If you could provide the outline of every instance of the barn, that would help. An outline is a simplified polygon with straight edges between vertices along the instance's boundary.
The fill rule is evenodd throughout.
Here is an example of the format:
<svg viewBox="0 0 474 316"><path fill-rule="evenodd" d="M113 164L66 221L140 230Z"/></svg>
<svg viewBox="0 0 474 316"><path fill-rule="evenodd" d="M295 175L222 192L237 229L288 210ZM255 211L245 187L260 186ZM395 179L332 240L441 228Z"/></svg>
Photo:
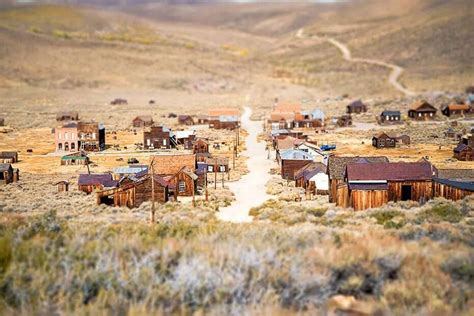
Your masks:
<svg viewBox="0 0 474 316"><path fill-rule="evenodd" d="M337 196L337 187L340 185L345 183L344 179L346 166L349 163L363 162L372 163L389 162L388 158L384 156L362 157L357 156L355 157L348 157L331 155L328 159L328 166L329 188L329 202L335 203Z"/></svg>
<svg viewBox="0 0 474 316"><path fill-rule="evenodd" d="M355 211L371 208L379 207L391 201L417 201L421 203L425 202L433 197L433 178L436 174L436 170L431 164L424 161L413 163L402 162L362 163L350 163L346 165L345 180L348 186L342 192L345 197L337 200L344 203L338 206L353 207Z"/></svg>

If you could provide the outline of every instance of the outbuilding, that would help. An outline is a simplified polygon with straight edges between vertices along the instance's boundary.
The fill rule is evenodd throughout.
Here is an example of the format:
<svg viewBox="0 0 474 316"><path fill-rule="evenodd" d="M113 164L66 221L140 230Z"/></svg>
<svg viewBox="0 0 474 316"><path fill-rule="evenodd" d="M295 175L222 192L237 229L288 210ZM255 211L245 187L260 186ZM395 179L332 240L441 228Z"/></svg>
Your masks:
<svg viewBox="0 0 474 316"><path fill-rule="evenodd" d="M311 162L297 171L295 174L296 187L300 187L304 188L306 192L312 194L316 194L327 195L329 192L329 180L327 174L327 166L321 163L317 162Z"/></svg>
<svg viewBox="0 0 474 316"><path fill-rule="evenodd" d="M154 124L153 117L150 115L142 115L134 118L132 122L133 127L138 128L148 127L153 125Z"/></svg>
<svg viewBox="0 0 474 316"><path fill-rule="evenodd" d="M380 149L381 148L395 148L396 146L396 138L391 136L390 136L384 132L382 132L372 138L372 146Z"/></svg>
<svg viewBox="0 0 474 316"><path fill-rule="evenodd" d="M400 123L401 121L401 112L397 110L398 111L392 110L385 110L380 114L380 118L379 119L382 124L389 124Z"/></svg>
<svg viewBox="0 0 474 316"><path fill-rule="evenodd" d="M367 107L361 100L358 100L354 101L346 106L346 113L349 114L358 114L362 113L367 112Z"/></svg>
<svg viewBox="0 0 474 316"><path fill-rule="evenodd" d="M453 117L466 116L474 113L474 111L469 104L448 104L450 105L445 105L441 110L442 114L448 117Z"/></svg>
<svg viewBox="0 0 474 316"><path fill-rule="evenodd" d="M411 106L408 112L408 116L413 119L416 120L430 120L435 118L437 110L435 107L426 101L422 100L415 103Z"/></svg>

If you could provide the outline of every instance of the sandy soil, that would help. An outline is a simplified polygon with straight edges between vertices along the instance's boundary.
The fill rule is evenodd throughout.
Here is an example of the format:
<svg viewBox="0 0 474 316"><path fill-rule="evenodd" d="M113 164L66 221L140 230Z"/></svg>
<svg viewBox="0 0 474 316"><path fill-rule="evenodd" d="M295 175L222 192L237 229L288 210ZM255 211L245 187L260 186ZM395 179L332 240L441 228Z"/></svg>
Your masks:
<svg viewBox="0 0 474 316"><path fill-rule="evenodd" d="M272 197L267 194L265 185L271 177L269 170L274 164L272 160L268 160L264 142L258 142L257 137L263 130L263 121L251 121L252 110L246 106L244 115L242 117L242 126L249 134L246 140L247 148L242 154L248 157L247 164L249 172L247 175L243 176L241 180L233 183L229 183L229 188L235 195L236 200L228 207L222 208L218 214L218 218L223 221L236 222L249 222L253 219L249 214L250 209L261 204Z"/></svg>

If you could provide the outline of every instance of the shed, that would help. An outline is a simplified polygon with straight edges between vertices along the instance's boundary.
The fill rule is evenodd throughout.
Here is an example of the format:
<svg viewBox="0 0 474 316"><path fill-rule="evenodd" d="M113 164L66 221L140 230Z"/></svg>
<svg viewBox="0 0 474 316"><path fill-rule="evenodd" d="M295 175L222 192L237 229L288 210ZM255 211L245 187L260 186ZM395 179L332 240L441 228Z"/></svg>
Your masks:
<svg viewBox="0 0 474 316"><path fill-rule="evenodd" d="M200 138L199 138L194 142L193 147L193 153L197 154L198 153L209 153L209 143L206 139Z"/></svg>
<svg viewBox="0 0 474 316"><path fill-rule="evenodd" d="M396 146L396 138L388 135L387 133L383 132L382 132L372 138L372 146L380 149L381 148L395 148Z"/></svg>
<svg viewBox="0 0 474 316"><path fill-rule="evenodd" d="M104 174L80 174L78 181L78 190L89 194L96 190L102 190L105 188L114 188L118 186L118 181L113 180L112 174L108 173Z"/></svg>
<svg viewBox="0 0 474 316"><path fill-rule="evenodd" d="M351 115L343 115L337 119L336 125L340 127L345 127L352 126L352 119Z"/></svg>
<svg viewBox="0 0 474 316"><path fill-rule="evenodd" d="M65 180L63 180L56 183L54 184L57 186L58 192L65 192L69 191L69 182Z"/></svg>
<svg viewBox="0 0 474 316"><path fill-rule="evenodd" d="M11 164L16 163L19 161L18 158L18 152L14 151L2 151L4 152L0 152L0 163L6 163Z"/></svg>
<svg viewBox="0 0 474 316"><path fill-rule="evenodd" d="M432 105L426 101L422 100L413 104L410 108L408 112L408 116L413 119L416 120L427 120L434 119L436 115L437 109Z"/></svg>
<svg viewBox="0 0 474 316"><path fill-rule="evenodd" d="M295 172L296 187L302 187L308 192L314 194L322 194L326 195L329 191L329 182L327 174L327 166L321 163L317 162L312 162Z"/></svg>
<svg viewBox="0 0 474 316"><path fill-rule="evenodd" d="M457 137L457 133L453 128L449 127L444 133L445 137L455 139Z"/></svg>
<svg viewBox="0 0 474 316"><path fill-rule="evenodd" d="M357 114L367 112L367 107L361 100L358 100L354 101L346 106L346 112L348 114Z"/></svg>
<svg viewBox="0 0 474 316"><path fill-rule="evenodd" d="M453 157L458 160L461 161L473 161L474 159L474 148L468 145L462 143L457 146L456 146L453 151Z"/></svg>
<svg viewBox="0 0 474 316"><path fill-rule="evenodd" d="M112 105L127 105L128 103L129 102L125 99L121 98L117 98L113 100L109 103Z"/></svg>
<svg viewBox="0 0 474 316"><path fill-rule="evenodd" d="M313 157L307 153L299 150L290 150L292 149L278 152L278 159L280 163L281 167L281 175L283 179L290 180L295 180L295 173L300 169L313 161Z"/></svg>
<svg viewBox="0 0 474 316"><path fill-rule="evenodd" d="M397 143L400 144L400 143L404 145L410 145L411 141L411 139L409 135L403 134L395 137Z"/></svg>
<svg viewBox="0 0 474 316"><path fill-rule="evenodd" d="M75 154L61 156L61 165L87 165L89 162L89 158L85 155L83 155L79 153L75 153Z"/></svg>
<svg viewBox="0 0 474 316"><path fill-rule="evenodd" d="M192 196L196 193L198 176L192 171L186 167L183 167L179 172L174 175L170 182L173 183L176 189L175 196Z"/></svg>
<svg viewBox="0 0 474 316"><path fill-rule="evenodd" d="M207 115L198 115L197 118L197 124L201 125L205 125L209 124L209 116Z"/></svg>
<svg viewBox="0 0 474 316"><path fill-rule="evenodd" d="M7 163L0 163L0 184L8 184L13 182L17 182L15 180L14 173L14 169L11 164Z"/></svg>

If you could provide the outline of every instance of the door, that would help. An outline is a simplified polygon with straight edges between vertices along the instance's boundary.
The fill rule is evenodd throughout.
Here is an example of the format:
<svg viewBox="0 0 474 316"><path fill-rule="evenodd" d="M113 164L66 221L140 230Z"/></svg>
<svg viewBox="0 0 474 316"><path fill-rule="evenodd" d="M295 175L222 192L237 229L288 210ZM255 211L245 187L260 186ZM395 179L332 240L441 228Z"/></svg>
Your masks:
<svg viewBox="0 0 474 316"><path fill-rule="evenodd" d="M407 201L412 199L412 186L410 185L402 185L401 190L401 200L403 201Z"/></svg>

